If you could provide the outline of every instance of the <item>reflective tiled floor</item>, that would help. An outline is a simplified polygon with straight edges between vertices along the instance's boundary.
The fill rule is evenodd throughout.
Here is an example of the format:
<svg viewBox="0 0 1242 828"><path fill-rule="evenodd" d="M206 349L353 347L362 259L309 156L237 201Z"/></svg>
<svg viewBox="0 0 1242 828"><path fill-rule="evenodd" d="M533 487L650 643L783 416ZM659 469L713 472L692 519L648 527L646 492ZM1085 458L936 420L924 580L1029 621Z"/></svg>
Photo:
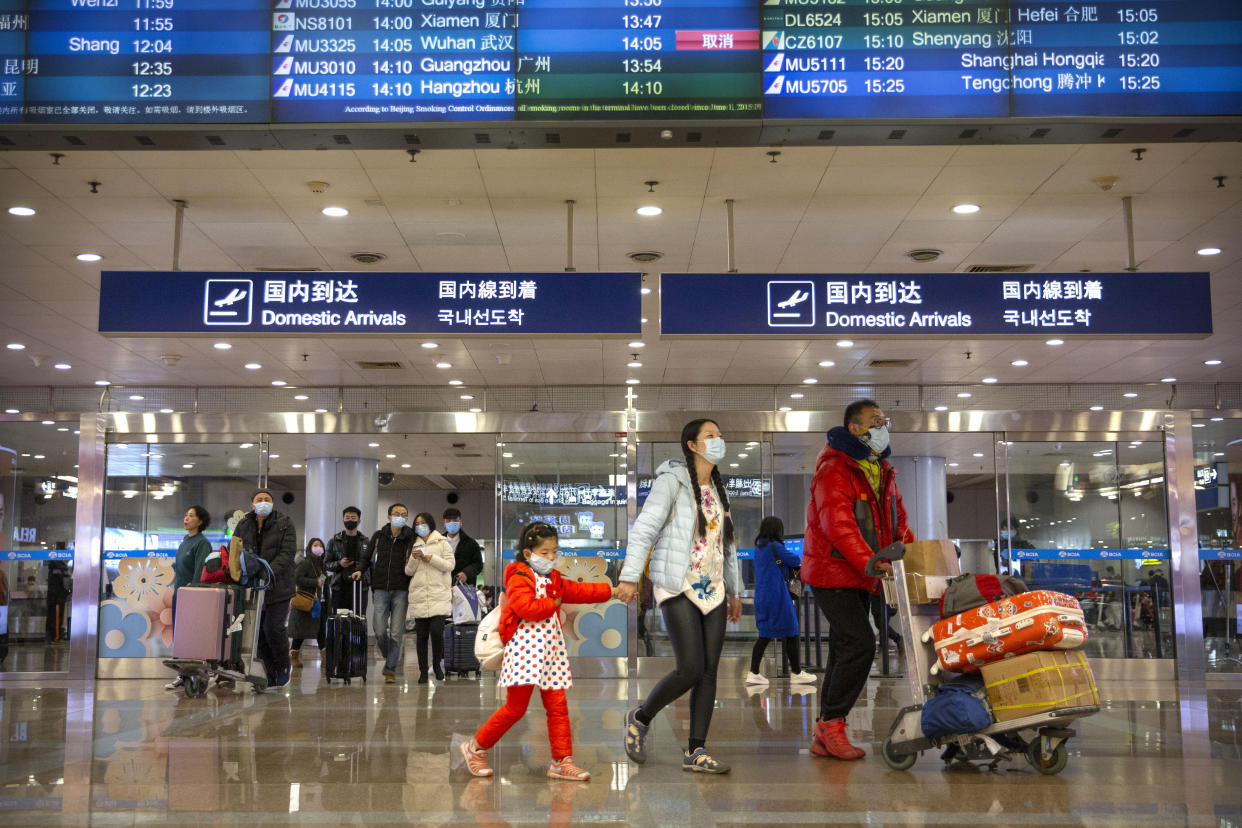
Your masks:
<svg viewBox="0 0 1242 828"><path fill-rule="evenodd" d="M765 824L947 826L985 823L991 826L1242 826L1242 690L1207 690L1206 700L1177 702L1176 686L1106 685L1104 711L1078 723L1068 767L1059 777L1041 777L1023 762L995 771L949 768L927 753L907 772L889 772L874 752L901 702L900 682L874 678L852 719L853 734L872 750L865 760L851 764L810 758L804 747L818 702L815 688L793 693L783 679L756 693L733 679L723 680L709 745L735 768L729 777L702 777L681 772L678 751L688 723L685 701L656 719L650 761L641 768L625 761L618 734L628 695L646 690L648 682L579 679L570 694L576 760L595 774L591 783L551 782L543 776L550 755L539 703L493 752L496 780L472 780L449 759L451 740L470 734L497 703L494 680L328 686L309 665L287 691L260 696L217 689L194 701L153 681L100 681L92 694L71 686L0 686L0 825L392 825L462 823L493 825L605 823L641 826Z"/></svg>

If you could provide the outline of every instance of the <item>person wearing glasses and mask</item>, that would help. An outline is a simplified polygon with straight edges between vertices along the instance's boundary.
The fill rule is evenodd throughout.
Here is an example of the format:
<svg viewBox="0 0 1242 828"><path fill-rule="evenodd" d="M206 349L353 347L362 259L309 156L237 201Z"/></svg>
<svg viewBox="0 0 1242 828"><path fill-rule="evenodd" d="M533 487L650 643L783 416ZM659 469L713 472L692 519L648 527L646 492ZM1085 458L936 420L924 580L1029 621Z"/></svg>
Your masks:
<svg viewBox="0 0 1242 828"><path fill-rule="evenodd" d="M273 571L274 581L264 600L256 655L264 665L269 687L281 687L288 683L291 665L287 621L289 605L295 593L294 570L298 546L294 524L288 516L276 510L271 490L260 488L251 495L252 510L243 517L234 530L234 537L241 539L244 548L257 554L269 563Z"/></svg>
<svg viewBox="0 0 1242 828"><path fill-rule="evenodd" d="M405 619L407 613L410 576L405 573L405 566L416 537L409 525L408 509L404 504L396 503L388 508L389 523L375 532L371 539L371 550L372 626L381 654L385 660L383 671L385 683L395 683L397 671L402 667Z"/></svg>
<svg viewBox="0 0 1242 828"><path fill-rule="evenodd" d="M813 732L811 755L848 760L861 759L866 753L848 741L845 720L865 686L876 651L876 638L869 621L870 597L880 591L879 579L863 574L873 555L897 540L907 543L914 541L889 458L889 421L875 400L863 399L853 402L845 409L843 425L830 429L811 483L801 571L803 583L812 588L816 604L829 623L829 657L820 694L821 710ZM891 574L891 563L879 562L878 569Z"/></svg>

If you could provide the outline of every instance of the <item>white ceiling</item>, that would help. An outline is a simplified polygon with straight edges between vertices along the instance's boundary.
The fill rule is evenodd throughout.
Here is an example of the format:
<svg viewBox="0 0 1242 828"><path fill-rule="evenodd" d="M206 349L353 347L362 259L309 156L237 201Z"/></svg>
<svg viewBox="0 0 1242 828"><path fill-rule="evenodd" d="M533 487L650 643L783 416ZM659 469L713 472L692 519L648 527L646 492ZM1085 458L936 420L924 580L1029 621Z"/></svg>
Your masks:
<svg viewBox="0 0 1242 828"><path fill-rule="evenodd" d="M26 219L0 212L0 339L25 343L26 352L0 351L0 385L87 385L100 378L123 384L266 385L275 377L300 386L346 384L440 385L457 378L469 385L619 384L632 375L644 383L727 384L822 382L972 383L988 375L1006 382L1131 382L1176 376L1183 381L1242 380L1242 331L1233 323L1242 307L1242 145L1152 144L1138 162L1125 145L785 148L773 165L765 149L425 150L412 165L404 151L67 152L57 165L43 152L0 152L0 208L22 203L39 211ZM625 339L442 339L429 351L418 338L234 338L232 351L215 351L210 339L109 339L97 335L99 269L170 269L174 198L188 201L181 263L184 269L240 271L264 267L359 268L348 255L363 250L387 255L379 271L558 271L565 265L565 199L576 200L574 262L579 270L634 271L628 252L656 249L665 255L652 271L725 271L725 198L735 198L738 269L762 272L949 272L980 264L1029 264L1037 271L1121 270L1126 263L1121 196L1133 195L1137 254L1143 271L1211 270L1216 335L1207 340L1072 341L1055 349L1036 339L942 340L866 340L845 351L826 340L660 340L655 292L645 298L643 368L630 370ZM378 374L355 367L362 360L401 360L406 369ZM918 247L939 247L945 254L933 264L915 264L904 253ZM875 357L916 359L909 369L871 369L866 363ZM969 199L984 208L974 216L956 216L950 206ZM351 216L330 220L319 212L327 203L347 206ZM658 218L638 217L634 208L656 202L666 211ZM1112 191L1102 192L1091 180L1105 174L1119 177ZM73 257L84 250L105 255L101 263L81 264ZM1199 257L1195 250L1208 244L1225 249L1220 257ZM329 182L324 195L310 193L312 179ZM1209 355L1225 361L1215 369L1201 364ZM264 365L262 372L241 369L251 359ZM1229 175L1222 190L1211 178ZM660 181L652 195L642 183Z"/></svg>

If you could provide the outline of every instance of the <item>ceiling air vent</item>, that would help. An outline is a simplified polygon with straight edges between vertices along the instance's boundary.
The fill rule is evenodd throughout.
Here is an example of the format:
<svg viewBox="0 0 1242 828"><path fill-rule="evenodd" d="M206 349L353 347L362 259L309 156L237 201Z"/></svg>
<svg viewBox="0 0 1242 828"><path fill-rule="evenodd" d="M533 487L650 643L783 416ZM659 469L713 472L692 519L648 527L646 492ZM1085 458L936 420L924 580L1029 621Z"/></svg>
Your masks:
<svg viewBox="0 0 1242 828"><path fill-rule="evenodd" d="M401 370L404 366L398 361L358 361L356 364L359 369L366 370Z"/></svg>
<svg viewBox="0 0 1242 828"><path fill-rule="evenodd" d="M656 251L639 251L626 254L628 258L637 263L644 264L653 262L663 258L664 253Z"/></svg>
<svg viewBox="0 0 1242 828"><path fill-rule="evenodd" d="M825 141L832 140L835 135L835 130L822 130L818 133L817 140Z"/></svg>
<svg viewBox="0 0 1242 828"><path fill-rule="evenodd" d="M206 135L205 139L207 143L213 146L222 146L226 143L223 137L216 135Z"/></svg>
<svg viewBox="0 0 1242 828"><path fill-rule="evenodd" d="M372 252L358 252L350 254L350 258L359 264L370 265L375 264L382 261L386 258L385 254Z"/></svg>
<svg viewBox="0 0 1242 828"><path fill-rule="evenodd" d="M1019 273L1028 272L1032 269L1033 265L976 265L970 266L963 272L970 273Z"/></svg>
<svg viewBox="0 0 1242 828"><path fill-rule="evenodd" d="M893 359L873 359L868 363L869 367L880 368L901 368L908 367L914 364L915 359L906 359L897 358Z"/></svg>
<svg viewBox="0 0 1242 828"><path fill-rule="evenodd" d="M479 453L455 453L454 456L456 458L480 458L485 456Z"/></svg>

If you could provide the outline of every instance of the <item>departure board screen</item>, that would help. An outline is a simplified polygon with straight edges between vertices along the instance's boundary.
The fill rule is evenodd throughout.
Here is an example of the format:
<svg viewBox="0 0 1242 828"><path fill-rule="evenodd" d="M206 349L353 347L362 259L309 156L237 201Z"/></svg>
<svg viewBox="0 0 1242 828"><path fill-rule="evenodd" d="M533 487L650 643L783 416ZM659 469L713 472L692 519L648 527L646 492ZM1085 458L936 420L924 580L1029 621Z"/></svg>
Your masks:
<svg viewBox="0 0 1242 828"><path fill-rule="evenodd" d="M1242 0L0 0L0 123L286 123L556 121L759 119L870 119L1242 115Z"/></svg>
<svg viewBox="0 0 1242 828"><path fill-rule="evenodd" d="M270 0L29 0L24 64L24 114L27 122L132 122L136 123L259 122L270 120L266 31L271 17Z"/></svg>

